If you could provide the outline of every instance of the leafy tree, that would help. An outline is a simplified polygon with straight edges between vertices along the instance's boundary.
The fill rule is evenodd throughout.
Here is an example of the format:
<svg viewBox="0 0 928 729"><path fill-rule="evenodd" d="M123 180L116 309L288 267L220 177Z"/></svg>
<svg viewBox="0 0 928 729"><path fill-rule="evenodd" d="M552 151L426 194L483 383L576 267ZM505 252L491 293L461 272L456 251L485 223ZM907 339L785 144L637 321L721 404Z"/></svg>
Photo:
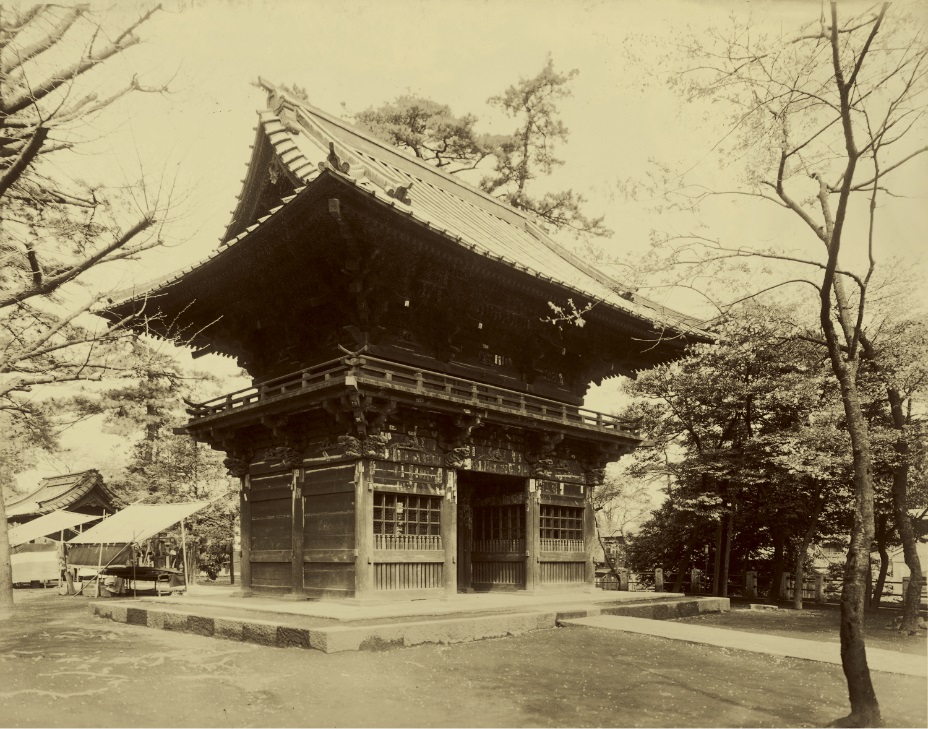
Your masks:
<svg viewBox="0 0 928 729"><path fill-rule="evenodd" d="M0 262L0 412L17 426L36 431L48 416L37 396L50 385L96 379L131 368L131 354L121 345L129 333L123 321L108 325L88 314L103 295L83 285L90 271L132 257L159 243L159 227L167 202L142 186L123 195L124 188L78 181L64 172L60 161L85 141L86 124L128 94L162 90L145 88L134 76L121 86L111 86L97 70L109 62L140 42L138 32L157 10L152 8L127 26L113 30L92 16L87 5L65 6L42 4L24 8L3 6L0 15ZM8 616L13 608L9 545L2 494L0 490L0 616Z"/></svg>
<svg viewBox="0 0 928 729"><path fill-rule="evenodd" d="M838 517L841 487L848 475L843 460L847 440L838 427L834 388L829 387L816 346L789 338L777 321L777 309L755 307L718 326L719 343L691 347L686 358L642 373L628 389L641 400L630 411L641 416L646 434L661 447L638 459L641 472L667 476L672 480L671 497L676 511L699 513L701 521L715 523L714 556L714 583L719 595L725 592L732 543L742 542L741 560L761 546L746 534L764 534L774 552L769 598L778 599L780 578L791 558L800 579L809 544L823 528L834 529Z"/></svg>
<svg viewBox="0 0 928 729"><path fill-rule="evenodd" d="M418 157L453 174L476 169L485 160L494 166L479 182L481 189L559 229L582 235L608 236L612 233L603 223L603 217L589 218L583 213L584 197L572 190L533 195L530 190L539 178L549 175L564 162L555 156L556 144L567 142L568 130L559 117L558 103L571 95L569 83L579 72L575 69L565 73L557 72L550 56L539 74L510 86L500 95L489 99L490 106L497 108L519 125L513 133L505 135L478 134L475 129L478 118L470 113L459 117L446 105L424 98L405 95L375 108L369 108L355 115L355 121L369 132L394 145L409 150Z"/></svg>
<svg viewBox="0 0 928 729"><path fill-rule="evenodd" d="M714 529L714 516L704 511L692 508L682 508L671 498L654 511L629 541L627 561L631 569L637 572L648 573L656 568L671 569L675 579L671 591L680 592L688 567L699 564L705 555L708 537Z"/></svg>
<svg viewBox="0 0 928 729"><path fill-rule="evenodd" d="M493 151L494 139L478 135L474 128L478 118L473 115L455 116L450 107L430 100L409 95L402 95L392 102L360 112L354 120L373 134L398 147L410 150L417 157L453 174L473 169Z"/></svg>
<svg viewBox="0 0 928 729"><path fill-rule="evenodd" d="M928 330L922 317L916 314L918 308L910 308L901 314L902 305L893 306L889 317L860 336L865 358L863 375L871 392L883 391L882 423L891 430L891 455L884 455L883 460L890 464L891 496L890 501L895 531L903 548L905 562L910 571L909 585L903 601L903 617L899 629L912 634L917 633L922 588L924 577L916 547L917 529L910 512L917 507L928 507L924 469L912 468L924 452L925 436L925 421L917 415L915 403L923 400L928 380L928 362L925 357L928 346ZM881 554L881 573L885 571L886 558ZM884 535L892 531L883 527Z"/></svg>
<svg viewBox="0 0 928 729"><path fill-rule="evenodd" d="M745 205L773 205L805 233L786 236L783 247L751 246L743 239L730 245L700 233L687 237L668 263L683 264L686 281L725 264L775 263L784 275L767 288L799 284L812 294L805 310L817 312L818 325L809 338L819 340L827 353L835 383L839 386L852 466L855 507L841 600L841 653L852 712L840 721L849 725L876 726L881 723L880 708L867 667L862 615L868 596L869 553L874 533L874 458L871 434L857 377L865 359L877 368L891 364L886 351L873 339L872 288L883 232L876 222L894 192L893 185L906 179L900 172L927 151L923 95L928 88L928 55L922 21L884 4L846 20L840 19L836 0L831 0L829 9L795 34L768 34L734 20L732 28L687 43L687 72L672 79L688 98L720 102L731 111L732 123L714 149L726 159L745 162L744 173L731 190L676 182L672 191L697 204L727 194ZM857 241L862 255L853 256Z"/></svg>

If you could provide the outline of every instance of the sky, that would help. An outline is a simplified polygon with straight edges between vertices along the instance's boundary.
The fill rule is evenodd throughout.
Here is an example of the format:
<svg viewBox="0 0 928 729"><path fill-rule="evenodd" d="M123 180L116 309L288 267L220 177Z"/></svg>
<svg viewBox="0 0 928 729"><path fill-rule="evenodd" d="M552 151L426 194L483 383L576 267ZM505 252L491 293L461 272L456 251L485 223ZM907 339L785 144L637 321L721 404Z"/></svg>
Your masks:
<svg viewBox="0 0 928 729"><path fill-rule="evenodd" d="M820 4L812 0L769 2L525 0L313 0L295 1L172 0L140 32L144 42L109 63L98 83L116 83L137 73L142 85L168 84L168 93L133 96L100 117L86 134L93 140L77 166L83 176L129 183L143 173L153 187L171 188L174 202L166 232L170 245L105 276L114 290L168 274L204 258L215 247L228 222L249 157L258 110L264 107L264 93L253 86L258 77L305 88L313 105L340 116L411 93L449 104L456 113L476 113L479 131L508 131L512 124L492 113L485 101L522 77L535 76L551 55L558 70L579 69L570 97L559 106L571 137L558 151L565 163L551 180L552 188L571 187L588 198L588 214L604 214L615 235L603 245L612 256L642 256L648 249L652 230L683 223L656 212L647 200L628 200L620 193L621 182L644 178L656 160L684 170L704 165L723 118L717 109L686 104L669 86L671 57L679 37L750 14L769 34L789 34L800 24L818 17ZM769 210L719 203L705 221L714 233L729 240L760 244L796 232ZM68 434L64 442L69 451L19 477L21 486L51 473L118 462L126 445L85 427ZM912 200L893 202L883 233L902 260L914 260L924 246L926 186L915 184ZM110 29L139 16L143 2L111 2L94 6ZM587 406L609 412L619 402L616 382L591 390ZM236 370L228 361L209 356L195 362L229 376ZM871 4L844 2L841 7L860 11ZM901 3L905 6L925 16L924 4ZM725 172L706 168L708 178Z"/></svg>

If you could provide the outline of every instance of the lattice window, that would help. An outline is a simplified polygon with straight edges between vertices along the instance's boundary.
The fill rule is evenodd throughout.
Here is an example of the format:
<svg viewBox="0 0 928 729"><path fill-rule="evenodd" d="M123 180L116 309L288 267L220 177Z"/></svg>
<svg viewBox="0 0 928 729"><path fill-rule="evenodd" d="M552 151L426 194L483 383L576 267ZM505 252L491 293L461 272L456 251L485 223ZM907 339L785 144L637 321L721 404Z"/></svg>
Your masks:
<svg viewBox="0 0 928 729"><path fill-rule="evenodd" d="M542 540L583 540L583 508L541 504L540 510L540 536Z"/></svg>
<svg viewBox="0 0 928 729"><path fill-rule="evenodd" d="M441 548L440 535L440 521L441 497L435 496L375 492L374 499L373 527L375 538L375 548L400 549L434 549Z"/></svg>

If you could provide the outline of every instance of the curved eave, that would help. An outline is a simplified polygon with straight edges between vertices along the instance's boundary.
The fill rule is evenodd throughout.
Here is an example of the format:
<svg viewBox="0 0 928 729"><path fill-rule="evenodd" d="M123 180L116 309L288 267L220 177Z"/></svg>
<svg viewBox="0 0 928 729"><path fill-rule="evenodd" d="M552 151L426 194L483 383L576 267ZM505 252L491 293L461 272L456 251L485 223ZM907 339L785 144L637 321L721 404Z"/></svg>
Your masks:
<svg viewBox="0 0 928 729"><path fill-rule="evenodd" d="M689 341L698 341L711 342L714 338L709 333L684 324L677 324L649 319L633 310L618 306L613 302L593 298L589 293L567 282L540 272L530 267L501 255L494 253L474 242L468 241L416 214L414 207L381 194L378 190L360 186L354 179L347 175L327 169L325 174L372 199L385 208L392 209L416 225L487 259L504 265L538 280L563 289L566 295L573 297L581 297L588 300L595 305L601 305L624 317L631 317L640 323L642 332L668 332L671 338L685 338Z"/></svg>
<svg viewBox="0 0 928 729"><path fill-rule="evenodd" d="M101 313L111 319L121 319L134 314L151 314L150 305L159 312L158 299L169 296L192 277L206 275L229 251L243 248L261 230L286 213L299 214L299 204L305 199L318 196L327 180L387 210L397 217L460 248L474 253L490 261L522 274L530 279L560 289L565 298L583 299L595 305L591 313L594 317L611 319L611 325L642 337L679 341L679 350L689 343L699 341L712 341L711 335L695 328L644 316L630 308L616 306L614 302L593 299L589 293L578 287L487 249L475 242L466 240L418 215L413 207L382 194L378 189L360 185L348 175L327 168L315 172L312 179L293 195L284 199L281 204L230 240L224 242L206 258L166 278L114 297ZM157 326L148 331L159 336L169 336Z"/></svg>
<svg viewBox="0 0 928 729"><path fill-rule="evenodd" d="M288 206L308 192L309 186L304 186L297 189L294 194L283 199L279 205L233 238L224 241L205 258L165 277L148 282L140 286L117 293L108 299L107 305L98 312L108 319L121 319L132 314L145 315L146 304L151 300L155 300L169 293L172 288L181 283L191 275L207 270L210 264L229 250L241 246L254 232L274 219Z"/></svg>

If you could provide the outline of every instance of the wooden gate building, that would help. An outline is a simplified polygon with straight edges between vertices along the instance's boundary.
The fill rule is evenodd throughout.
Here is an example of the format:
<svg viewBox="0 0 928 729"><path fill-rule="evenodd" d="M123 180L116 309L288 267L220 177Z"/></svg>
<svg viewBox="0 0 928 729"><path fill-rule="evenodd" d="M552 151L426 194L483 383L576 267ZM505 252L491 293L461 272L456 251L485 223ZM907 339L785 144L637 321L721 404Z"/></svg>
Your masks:
<svg viewBox="0 0 928 729"><path fill-rule="evenodd" d="M108 316L143 315L147 332L184 339L200 353L234 356L253 378L254 386L192 407L186 432L227 454L227 467L241 482L242 583L247 590L311 597L416 598L479 590L589 589L593 582L592 546L595 534L590 492L601 482L605 465L641 443L639 434L615 418L581 407L588 385L678 356L687 343L707 339L691 319L648 301L555 244L531 217L263 82L269 106L259 117L252 157L233 217L219 246L207 259L159 284L111 301ZM554 321L552 305L583 310L583 324Z"/></svg>

